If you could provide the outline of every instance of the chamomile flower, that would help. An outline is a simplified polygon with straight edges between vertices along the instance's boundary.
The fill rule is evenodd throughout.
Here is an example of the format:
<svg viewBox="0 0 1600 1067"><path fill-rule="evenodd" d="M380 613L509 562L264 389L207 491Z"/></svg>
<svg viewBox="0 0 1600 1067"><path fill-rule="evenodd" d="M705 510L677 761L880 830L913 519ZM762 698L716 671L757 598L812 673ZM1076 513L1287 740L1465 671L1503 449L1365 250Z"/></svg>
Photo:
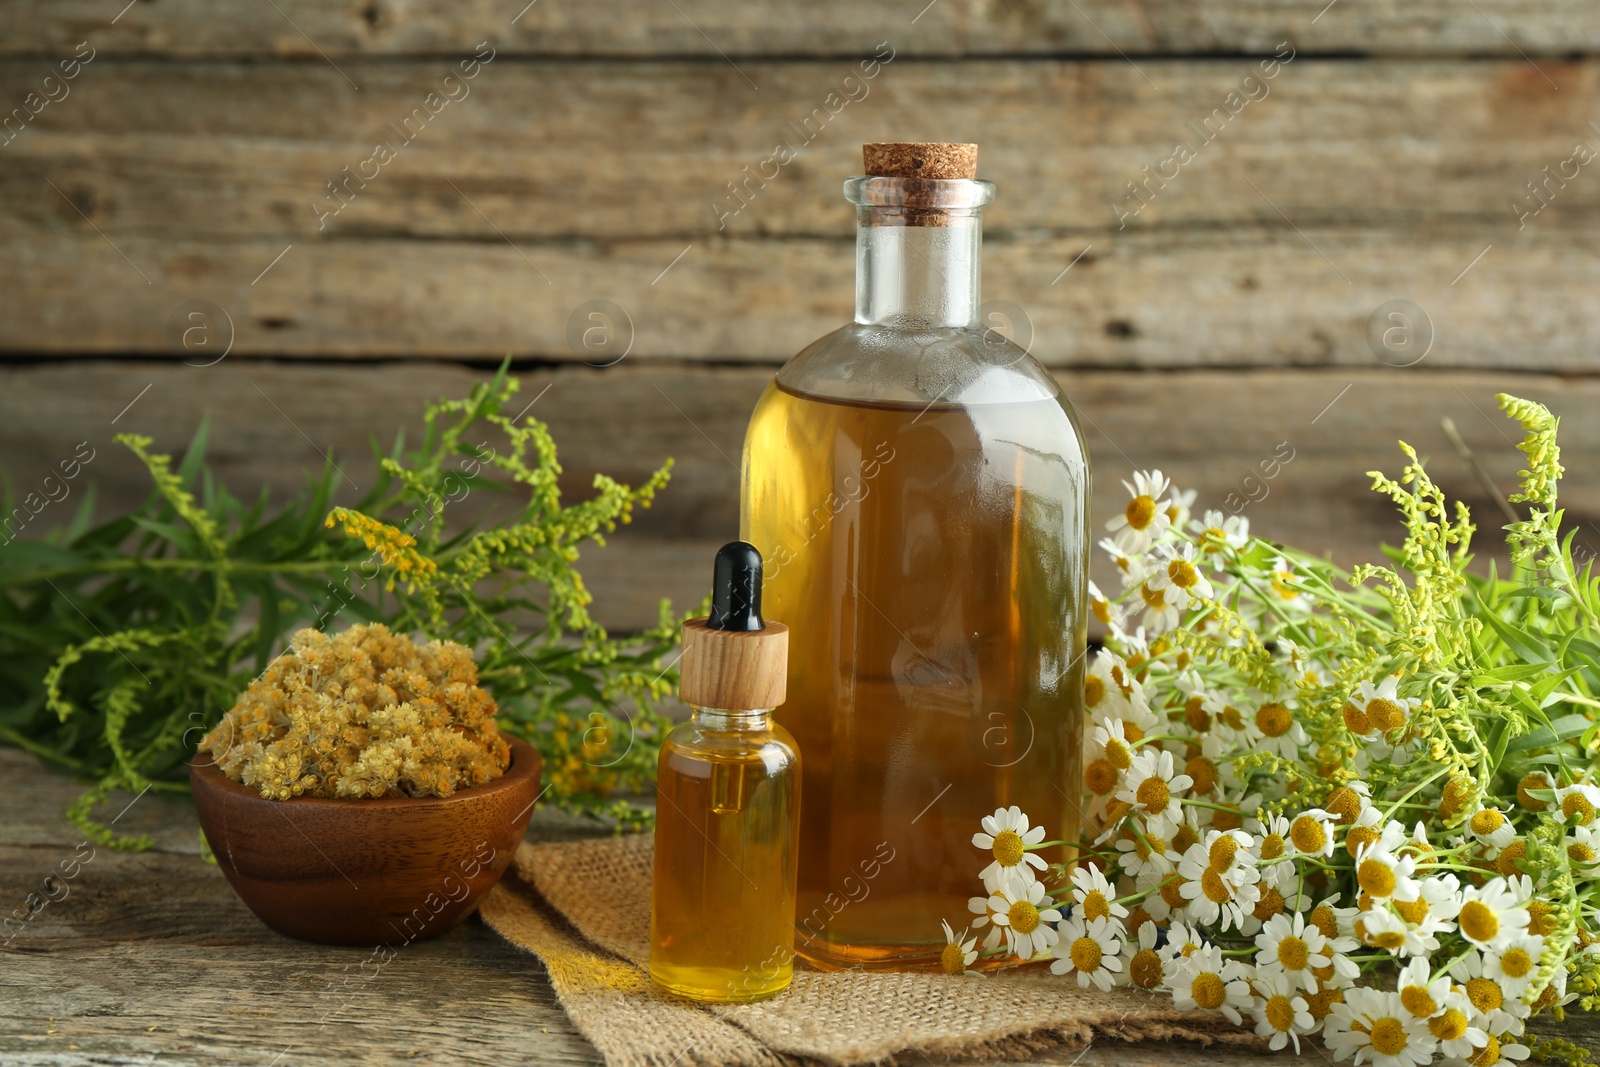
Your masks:
<svg viewBox="0 0 1600 1067"><path fill-rule="evenodd" d="M1166 512L1171 528L1180 532L1189 521L1191 509L1198 495L1198 490L1180 490L1173 484L1168 491L1169 500Z"/></svg>
<svg viewBox="0 0 1600 1067"><path fill-rule="evenodd" d="M1197 535L1202 558L1209 561L1214 570L1219 570L1226 565L1230 556L1235 555L1249 543L1249 520L1241 515L1225 515L1219 510L1207 510L1202 519L1191 521L1188 525L1190 530Z"/></svg>
<svg viewBox="0 0 1600 1067"><path fill-rule="evenodd" d="M1419 701L1414 698L1402 698L1397 695L1398 677L1389 675L1376 686L1364 680L1345 707L1344 717L1347 728L1355 735L1365 738L1370 738L1390 733L1404 726Z"/></svg>
<svg viewBox="0 0 1600 1067"><path fill-rule="evenodd" d="M1166 511L1172 502L1166 496L1170 482L1159 470L1135 472L1133 483L1123 482L1132 498L1121 515L1113 517L1105 526L1111 532L1119 548L1127 552L1143 552L1171 526L1171 520Z"/></svg>
<svg viewBox="0 0 1600 1067"><path fill-rule="evenodd" d="M1184 879L1180 891L1190 915L1202 924L1220 923L1223 930L1242 927L1245 915L1252 912L1261 898L1260 874L1249 851L1249 836L1238 832L1245 841L1241 846L1230 833L1210 831L1207 842L1192 844L1179 863L1178 873ZM1231 843L1235 844L1223 866L1218 850L1230 851L1226 846Z"/></svg>
<svg viewBox="0 0 1600 1067"><path fill-rule="evenodd" d="M1300 1036L1315 1030L1315 1023L1305 999L1299 995L1299 990L1283 972L1261 972L1252 980L1255 996L1252 1010L1256 1023L1255 1032L1258 1036L1269 1037L1269 1047L1274 1051L1279 1051L1292 1041L1297 1055L1300 1053Z"/></svg>
<svg viewBox="0 0 1600 1067"><path fill-rule="evenodd" d="M1241 1009L1248 1009L1252 1003L1249 983L1244 980L1248 972L1238 961L1224 961L1219 948L1207 944L1186 956L1176 957L1169 981L1175 1006L1182 1011L1205 1010L1219 1012L1236 1025L1242 1022Z"/></svg>
<svg viewBox="0 0 1600 1067"><path fill-rule="evenodd" d="M981 977L980 972L968 970L977 959L976 938L962 939L968 931L963 931L961 936L956 935L946 920L940 920L946 939L946 944L941 954L941 967L944 973L955 975L964 974Z"/></svg>
<svg viewBox="0 0 1600 1067"><path fill-rule="evenodd" d="M1457 918L1458 930L1467 940L1481 949L1498 949L1525 932L1529 922L1529 912L1518 904L1514 893L1503 878L1492 878L1481 887L1471 886L1465 888Z"/></svg>
<svg viewBox="0 0 1600 1067"><path fill-rule="evenodd" d="M1452 986L1448 973L1433 977L1426 959L1412 959L1402 971L1397 979L1397 990L1402 1006L1416 1018L1427 1020L1443 1011Z"/></svg>
<svg viewBox="0 0 1600 1067"><path fill-rule="evenodd" d="M1025 863L1043 871L1048 865L1040 855L1026 851L1028 845L1036 845L1043 841L1046 831L1042 826L1030 827L1029 817L1014 805L1008 808L1001 808L981 820L982 832L973 834L972 843L975 847L990 850L994 857L993 862L980 873L980 877L987 877L998 872L1002 868L1016 868Z"/></svg>
<svg viewBox="0 0 1600 1067"><path fill-rule="evenodd" d="M985 880L984 887L989 895L972 897L968 899L969 912L975 917L970 921L970 928L974 930L989 928L983 942L983 949L992 951L999 945L1004 935L1004 928L994 921L1001 909L994 906L992 902L999 901L1005 909L1010 906L999 893L1005 879Z"/></svg>
<svg viewBox="0 0 1600 1067"><path fill-rule="evenodd" d="M1460 986L1471 1007L1470 1017L1473 1023L1492 1035L1510 1032L1521 1034L1524 1021L1531 1012L1531 1008L1516 997L1508 995L1499 981L1489 975L1484 956L1476 951L1469 951L1454 962L1450 969L1451 976Z"/></svg>
<svg viewBox="0 0 1600 1067"><path fill-rule="evenodd" d="M1080 988L1087 988L1091 983L1104 992L1113 986L1114 977L1122 972L1120 925L1103 917L1086 920L1075 916L1060 924L1053 951L1056 958L1050 967L1052 973L1059 975L1075 974Z"/></svg>
<svg viewBox="0 0 1600 1067"><path fill-rule="evenodd" d="M1309 742L1309 737L1295 717L1297 701L1286 698L1264 702L1257 707L1252 722L1253 729L1249 731L1253 745L1258 750L1273 753L1288 760L1297 758L1302 747Z"/></svg>
<svg viewBox="0 0 1600 1067"><path fill-rule="evenodd" d="M1537 968L1545 946L1545 939L1541 936L1521 936L1509 940L1501 949L1484 952L1483 970L1484 976L1497 981L1507 997L1520 999L1536 977Z"/></svg>
<svg viewBox="0 0 1600 1067"><path fill-rule="evenodd" d="M1325 937L1315 925L1308 925L1303 916L1296 914L1291 918L1282 914L1268 919L1255 939L1257 974L1283 973L1295 988L1314 993L1318 991L1318 982L1312 971L1333 966L1333 956L1327 949Z"/></svg>
<svg viewBox="0 0 1600 1067"><path fill-rule="evenodd" d="M1564 846L1569 862L1576 872L1591 876L1600 864L1600 830L1586 825L1578 825L1573 827L1564 840Z"/></svg>
<svg viewBox="0 0 1600 1067"><path fill-rule="evenodd" d="M1412 887L1389 898L1387 907L1405 924L1405 938L1399 954L1413 957L1429 955L1439 948L1438 934L1451 932L1461 905L1459 882L1454 874L1445 873L1416 880Z"/></svg>
<svg viewBox="0 0 1600 1067"><path fill-rule="evenodd" d="M1587 825L1594 822L1597 809L1600 809L1600 788L1586 783L1577 783L1555 791L1555 799L1562 812L1564 818L1569 821L1575 821L1580 825Z"/></svg>
<svg viewBox="0 0 1600 1067"><path fill-rule="evenodd" d="M1160 987L1165 980L1169 964L1167 958L1157 950L1157 929L1155 923L1149 922L1140 926L1136 937L1125 940L1122 947L1123 973L1128 984L1144 990L1154 990Z"/></svg>
<svg viewBox="0 0 1600 1067"><path fill-rule="evenodd" d="M1493 807L1485 807L1473 813L1467 823L1468 830L1479 843L1498 851L1504 849L1516 836L1515 828L1507 816L1507 812Z"/></svg>
<svg viewBox="0 0 1600 1067"><path fill-rule="evenodd" d="M1075 906L1075 914L1087 920L1102 918L1124 919L1129 915L1126 907L1116 902L1114 892L1099 868L1087 865L1079 865L1073 872L1071 878L1071 897Z"/></svg>
<svg viewBox="0 0 1600 1067"><path fill-rule="evenodd" d="M1275 606L1291 612L1304 613L1311 611L1312 603L1309 595L1293 587L1291 583L1297 581L1298 577L1292 565L1285 557L1279 556L1273 562L1270 569L1270 585L1272 593L1276 595Z"/></svg>
<svg viewBox="0 0 1600 1067"><path fill-rule="evenodd" d="M1166 838L1153 834L1147 828L1144 832L1124 831L1124 836L1116 841L1115 846L1119 853L1118 865L1125 874L1137 879L1149 872L1153 872L1158 882L1175 869L1178 858L1170 849Z"/></svg>
<svg viewBox="0 0 1600 1067"><path fill-rule="evenodd" d="M1018 879L1013 879L987 900L990 922L1003 929L1008 951L1023 961L1030 960L1056 943L1059 935L1052 924L1061 922L1062 916L1057 909L1047 905L1043 883L1033 881L1025 886Z"/></svg>
<svg viewBox="0 0 1600 1067"><path fill-rule="evenodd" d="M1114 630L1120 629L1126 617L1127 609L1106 596L1091 579L1089 586L1089 603L1091 614L1103 625Z"/></svg>
<svg viewBox="0 0 1600 1067"><path fill-rule="evenodd" d="M1525 1046L1513 1040L1510 1034L1495 1035L1491 1034L1486 1037L1486 1045L1471 1058L1472 1067L1513 1067L1529 1058L1530 1050Z"/></svg>
<svg viewBox="0 0 1600 1067"><path fill-rule="evenodd" d="M1483 1030L1471 1023L1472 1006L1460 988L1451 988L1439 1001L1440 1011L1429 1018L1427 1024L1429 1032L1438 1042L1438 1051L1446 1056L1469 1060L1487 1045L1488 1037Z"/></svg>
<svg viewBox="0 0 1600 1067"><path fill-rule="evenodd" d="M1164 958L1173 963L1192 955L1204 947L1207 943L1197 929L1181 921L1175 921L1168 926L1166 943L1160 950Z"/></svg>
<svg viewBox="0 0 1600 1067"><path fill-rule="evenodd" d="M1385 842L1381 839L1363 847L1356 854L1356 880L1363 894L1375 900L1385 900L1398 894L1413 899L1418 892L1414 875L1415 863L1411 857L1398 855L1385 846Z"/></svg>
<svg viewBox="0 0 1600 1067"><path fill-rule="evenodd" d="M1124 776L1125 785L1117 792L1116 797L1133 806L1153 832L1164 836L1176 828L1182 818L1179 795L1194 784L1190 775L1176 773L1172 754L1164 750L1156 751L1146 748L1135 753L1130 767Z"/></svg>
<svg viewBox="0 0 1600 1067"><path fill-rule="evenodd" d="M1158 588L1152 584L1159 570L1150 570L1139 586L1139 595L1145 611L1140 618L1142 625L1153 633L1159 634L1176 628L1180 625L1183 606L1179 605L1181 595L1175 587ZM1182 601L1186 607L1186 597Z"/></svg>
<svg viewBox="0 0 1600 1067"><path fill-rule="evenodd" d="M1372 1063L1378 1067L1421 1067L1431 1061L1437 1043L1422 1020L1417 1019L1401 1005L1399 994L1363 987L1354 987L1345 991L1345 1002L1334 1005L1324 1025L1324 1040L1335 1059Z"/></svg>
<svg viewBox="0 0 1600 1067"><path fill-rule="evenodd" d="M1126 771L1130 768L1134 751L1134 742L1130 739L1128 727L1120 717L1109 717L1099 720L1090 736L1090 746L1088 754L1091 759L1103 759L1118 771Z"/></svg>
<svg viewBox="0 0 1600 1067"><path fill-rule="evenodd" d="M1320 808L1311 808L1301 812L1290 821L1288 838L1297 854L1317 858L1326 858L1332 855L1335 845L1333 820L1329 813Z"/></svg>
<svg viewBox="0 0 1600 1067"><path fill-rule="evenodd" d="M1144 581L1144 589L1163 593L1167 602L1175 606L1179 612L1186 610L1194 597L1210 599L1214 593L1211 584L1197 568L1194 545L1186 541L1159 545L1154 553L1154 570Z"/></svg>

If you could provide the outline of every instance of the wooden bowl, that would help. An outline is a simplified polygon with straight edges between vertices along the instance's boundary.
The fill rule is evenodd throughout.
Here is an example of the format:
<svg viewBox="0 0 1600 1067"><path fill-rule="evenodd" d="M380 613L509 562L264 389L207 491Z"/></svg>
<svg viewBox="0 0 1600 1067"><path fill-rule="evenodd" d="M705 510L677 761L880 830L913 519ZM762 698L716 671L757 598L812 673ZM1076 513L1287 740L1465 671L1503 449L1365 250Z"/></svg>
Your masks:
<svg viewBox="0 0 1600 1067"><path fill-rule="evenodd" d="M470 914L507 867L526 830L539 789L541 762L535 748L510 737L511 763L500 779L441 798L331 799L300 797L285 801L263 799L257 790L228 779L205 753L190 762L191 783L200 824L226 878L245 903L266 925L287 936L318 943L397 947L443 933Z"/></svg>

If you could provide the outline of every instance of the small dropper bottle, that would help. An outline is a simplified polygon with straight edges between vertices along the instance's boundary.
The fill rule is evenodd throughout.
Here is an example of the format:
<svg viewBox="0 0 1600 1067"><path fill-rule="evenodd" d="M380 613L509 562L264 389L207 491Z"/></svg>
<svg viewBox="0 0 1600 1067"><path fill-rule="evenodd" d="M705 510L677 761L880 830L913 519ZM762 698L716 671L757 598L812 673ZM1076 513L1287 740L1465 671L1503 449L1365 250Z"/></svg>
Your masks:
<svg viewBox="0 0 1600 1067"><path fill-rule="evenodd" d="M680 697L693 709L690 719L669 732L660 751L652 901L650 971L653 981L670 992L700 1001L745 1002L769 997L788 986L792 976L800 783L799 750L788 732L773 721L772 708L785 698L788 634L786 626L760 618L762 559L753 545L734 540L716 554L711 615L684 623Z"/></svg>

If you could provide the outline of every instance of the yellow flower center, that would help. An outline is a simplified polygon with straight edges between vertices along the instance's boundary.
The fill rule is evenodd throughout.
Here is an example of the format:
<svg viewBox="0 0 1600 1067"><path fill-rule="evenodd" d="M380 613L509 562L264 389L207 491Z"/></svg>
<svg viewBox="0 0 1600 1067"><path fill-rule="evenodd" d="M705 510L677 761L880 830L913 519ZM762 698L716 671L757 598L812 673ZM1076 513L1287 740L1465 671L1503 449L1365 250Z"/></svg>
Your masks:
<svg viewBox="0 0 1600 1067"><path fill-rule="evenodd" d="M1578 818L1580 822L1586 824L1592 820L1595 813L1595 809L1588 799L1581 793L1573 792L1564 797L1562 801L1562 812L1566 819Z"/></svg>
<svg viewBox="0 0 1600 1067"><path fill-rule="evenodd" d="M1457 1040L1465 1034L1468 1026L1468 1021L1464 1013L1455 1008L1447 1008L1444 1012L1430 1019L1428 1026L1430 1033L1441 1041L1450 1041Z"/></svg>
<svg viewBox="0 0 1600 1067"><path fill-rule="evenodd" d="M1508 878L1512 877L1520 871L1520 861L1526 858L1526 842L1521 840L1514 840L1505 847L1495 861L1497 870L1503 875Z"/></svg>
<svg viewBox="0 0 1600 1067"><path fill-rule="evenodd" d="M1478 1011L1485 1014L1500 1009L1503 1004L1503 994L1498 984L1490 979L1479 977L1467 981L1466 992L1469 1000Z"/></svg>
<svg viewBox="0 0 1600 1067"><path fill-rule="evenodd" d="M1551 789L1551 783L1547 775L1539 771L1534 771L1526 775L1519 781L1517 795L1518 804L1526 810L1534 812L1542 811L1548 806L1546 802L1533 796L1531 791Z"/></svg>
<svg viewBox="0 0 1600 1067"><path fill-rule="evenodd" d="M1393 870L1386 864L1374 858L1369 858L1361 862L1358 869L1358 882L1363 890L1375 897L1386 897L1393 893L1396 887L1396 879Z"/></svg>
<svg viewBox="0 0 1600 1067"><path fill-rule="evenodd" d="M1134 955L1129 965L1129 974L1131 982L1137 987L1145 989L1155 989L1163 979L1164 972L1161 958L1153 949L1142 949Z"/></svg>
<svg viewBox="0 0 1600 1067"><path fill-rule="evenodd" d="M1293 971L1300 971L1305 969L1310 959L1310 953L1309 948L1305 941L1298 937L1292 936L1286 936L1280 941L1277 950L1278 961L1287 969Z"/></svg>
<svg viewBox="0 0 1600 1067"><path fill-rule="evenodd" d="M1302 852L1315 854L1320 852L1327 846L1327 836L1326 831L1320 821L1309 815L1299 815L1291 825L1290 837L1297 849Z"/></svg>
<svg viewBox="0 0 1600 1067"><path fill-rule="evenodd" d="M1149 527L1157 512L1156 502L1148 495L1135 496L1125 508L1125 516L1130 527L1137 530L1144 530Z"/></svg>
<svg viewBox="0 0 1600 1067"><path fill-rule="evenodd" d="M1201 880L1202 891L1207 899L1218 904L1226 903L1232 899L1231 891L1222 877L1215 869L1208 867L1202 875Z"/></svg>
<svg viewBox="0 0 1600 1067"><path fill-rule="evenodd" d="M1391 1017L1383 1017L1374 1022L1369 1035L1370 1042L1374 1050L1384 1055L1396 1056L1408 1046L1408 1036L1404 1024L1398 1019Z"/></svg>
<svg viewBox="0 0 1600 1067"><path fill-rule="evenodd" d="M1532 969L1533 961L1528 953L1522 947L1513 947L1503 954L1500 961L1500 967L1503 973L1512 979L1520 979L1526 977Z"/></svg>
<svg viewBox="0 0 1600 1067"><path fill-rule="evenodd" d="M1040 917L1038 909L1031 903L1027 901L1017 901L1012 904L1007 913L1010 925L1017 933L1025 935L1030 934L1040 926Z"/></svg>
<svg viewBox="0 0 1600 1067"><path fill-rule="evenodd" d="M1277 1031L1284 1032L1291 1030L1294 1024L1294 1008L1289 998L1281 994L1276 994L1269 998L1265 1006L1264 1015L1271 1026Z"/></svg>
<svg viewBox="0 0 1600 1067"><path fill-rule="evenodd" d="M1212 827L1220 831L1236 830L1242 826L1243 818L1241 813L1233 809L1214 809L1212 817Z"/></svg>
<svg viewBox="0 0 1600 1067"><path fill-rule="evenodd" d="M1429 1018L1438 1011L1438 1007L1425 986L1405 986L1401 991L1400 998L1403 1006L1413 1015L1419 1018Z"/></svg>
<svg viewBox="0 0 1600 1067"><path fill-rule="evenodd" d="M1242 713L1236 708L1229 705L1225 705L1222 712L1222 718L1225 724L1231 729L1237 731L1243 729L1243 720Z"/></svg>
<svg viewBox="0 0 1600 1067"><path fill-rule="evenodd" d="M1582 866L1592 864L1596 857L1595 850L1589 845L1583 842L1574 842L1567 847L1569 859L1573 864Z"/></svg>
<svg viewBox="0 0 1600 1067"><path fill-rule="evenodd" d="M1315 927L1327 938L1331 939L1337 937L1337 922L1335 914L1331 907L1325 903L1315 907L1308 917L1308 922Z"/></svg>
<svg viewBox="0 0 1600 1067"><path fill-rule="evenodd" d="M1442 794L1440 812L1447 819L1451 819L1458 815L1471 797L1475 787L1472 780L1464 777L1453 777L1447 782Z"/></svg>
<svg viewBox="0 0 1600 1067"><path fill-rule="evenodd" d="M1372 937L1370 942L1376 947L1391 951L1397 951L1404 945L1405 937L1403 932L1391 930L1385 930Z"/></svg>
<svg viewBox="0 0 1600 1067"><path fill-rule="evenodd" d="M1166 781L1158 777L1148 777L1140 784L1136 792L1136 798L1140 806L1149 812L1156 813L1164 811L1170 802L1170 790Z"/></svg>
<svg viewBox="0 0 1600 1067"><path fill-rule="evenodd" d="M1405 718L1404 709L1394 702L1383 698L1378 698L1369 702L1365 709L1366 715L1372 727L1381 732L1388 732L1404 724Z"/></svg>
<svg viewBox="0 0 1600 1067"><path fill-rule="evenodd" d="M1103 954L1101 947L1092 937L1080 937L1074 941L1070 951L1070 959L1076 969L1083 972L1092 972L1098 969L1101 965Z"/></svg>
<svg viewBox="0 0 1600 1067"><path fill-rule="evenodd" d="M1085 706L1092 708L1098 705L1105 695L1105 683L1099 676L1090 674L1085 678L1084 687L1084 700Z"/></svg>
<svg viewBox="0 0 1600 1067"><path fill-rule="evenodd" d="M1227 536L1224 530L1213 527L1208 527L1203 532L1201 536L1203 551L1210 553L1221 552L1227 545Z"/></svg>
<svg viewBox="0 0 1600 1067"><path fill-rule="evenodd" d="M965 970L965 954L960 943L949 943L943 949L941 955L941 967L946 974L962 974Z"/></svg>
<svg viewBox="0 0 1600 1067"><path fill-rule="evenodd" d="M1277 859L1283 855L1285 850L1284 838L1280 834L1272 833L1263 838L1261 846L1261 859L1266 860Z"/></svg>
<svg viewBox="0 0 1600 1067"><path fill-rule="evenodd" d="M1352 704L1346 704L1342 710L1343 720L1348 730L1353 734L1364 735L1370 732L1371 728L1370 722L1364 711Z"/></svg>
<svg viewBox="0 0 1600 1067"><path fill-rule="evenodd" d="M1186 560L1179 558L1170 561L1167 568L1168 577L1172 584L1186 590L1191 588L1198 582L1198 575L1193 565Z"/></svg>
<svg viewBox="0 0 1600 1067"><path fill-rule="evenodd" d="M1199 696L1190 696L1186 702L1184 715L1186 726L1198 733L1206 732L1211 725L1210 716L1203 707L1203 698Z"/></svg>
<svg viewBox="0 0 1600 1067"><path fill-rule="evenodd" d="M1003 830L993 838L992 852L997 862L1006 867L1013 867L1020 863L1025 852L1023 840L1017 833L1011 830Z"/></svg>
<svg viewBox="0 0 1600 1067"><path fill-rule="evenodd" d="M1397 914L1406 922L1413 926L1419 925L1426 919L1429 909L1427 902L1420 897L1414 901L1391 901L1392 905Z"/></svg>
<svg viewBox="0 0 1600 1067"><path fill-rule="evenodd" d="M1260 921L1264 922L1276 915L1282 914L1285 909L1285 903L1281 894L1277 889L1269 886L1262 893L1252 912L1253 916Z"/></svg>
<svg viewBox="0 0 1600 1067"><path fill-rule="evenodd" d="M1107 761L1103 759L1098 759L1091 762L1085 770L1085 784L1097 795L1105 795L1111 792L1117 784L1118 776L1116 769Z"/></svg>
<svg viewBox="0 0 1600 1067"><path fill-rule="evenodd" d="M1208 972L1197 975L1191 983L1191 996L1199 1007L1206 1010L1215 1010L1221 1007L1225 999L1226 991L1225 985L1219 975Z"/></svg>
<svg viewBox="0 0 1600 1067"><path fill-rule="evenodd" d="M1501 1062L1501 1044L1498 1038L1491 1034L1487 1035L1487 1042L1484 1047L1478 1050L1466 1061L1474 1067L1491 1067Z"/></svg>
<svg viewBox="0 0 1600 1067"><path fill-rule="evenodd" d="M1160 894L1164 902L1173 908L1180 908L1187 903L1181 892L1185 880L1180 877L1175 876L1161 885Z"/></svg>
<svg viewBox="0 0 1600 1067"><path fill-rule="evenodd" d="M1261 705L1256 715L1256 725L1266 737L1280 737L1287 733L1292 723L1292 717L1288 708L1281 703L1274 702Z"/></svg>
<svg viewBox="0 0 1600 1067"><path fill-rule="evenodd" d="M1486 808L1475 813L1469 825L1474 833L1492 833L1506 824L1506 817L1493 808Z"/></svg>
<svg viewBox="0 0 1600 1067"><path fill-rule="evenodd" d="M1315 1021L1322 1021L1330 1015L1333 1005L1344 1002L1343 991L1322 985L1317 994L1311 994L1306 997L1309 1012Z"/></svg>
<svg viewBox="0 0 1600 1067"><path fill-rule="evenodd" d="M1322 807L1334 816L1340 824L1351 824L1359 817L1361 808L1361 798L1352 788L1341 786L1330 792Z"/></svg>
<svg viewBox="0 0 1600 1067"><path fill-rule="evenodd" d="M1213 792L1217 784L1217 769L1214 763L1204 756L1198 756L1186 762L1185 771L1193 780L1193 792L1203 795Z"/></svg>
<svg viewBox="0 0 1600 1067"><path fill-rule="evenodd" d="M1359 853L1361 849L1378 841L1380 836L1378 831L1371 826L1357 825L1349 828L1346 838L1346 850L1353 857Z"/></svg>
<svg viewBox="0 0 1600 1067"><path fill-rule="evenodd" d="M1470 823L1471 830L1477 835L1488 835L1494 833L1505 823L1505 817L1496 809L1488 808L1479 811L1472 816Z"/></svg>
<svg viewBox="0 0 1600 1067"><path fill-rule="evenodd" d="M1110 625L1111 621L1110 604L1108 600L1094 596L1091 600L1091 610L1097 620L1106 625Z"/></svg>
<svg viewBox="0 0 1600 1067"><path fill-rule="evenodd" d="M1210 867L1218 871L1225 871L1233 864L1239 847L1236 839L1230 836L1222 836L1213 842L1209 848L1208 859Z"/></svg>
<svg viewBox="0 0 1600 1067"><path fill-rule="evenodd" d="M1146 583L1141 585L1140 590L1141 597L1145 604L1151 607L1159 609L1165 607L1165 589L1155 589Z"/></svg>
<svg viewBox="0 0 1600 1067"><path fill-rule="evenodd" d="M1529 902L1527 907L1530 917L1528 930L1531 935L1542 936L1548 936L1554 932L1554 920L1555 910L1554 906L1543 900L1534 899Z"/></svg>
<svg viewBox="0 0 1600 1067"><path fill-rule="evenodd" d="M1118 770L1127 770L1131 765L1131 751L1127 745L1117 738L1113 736L1108 738L1105 744L1106 759Z"/></svg>
<svg viewBox="0 0 1600 1067"><path fill-rule="evenodd" d="M1174 835L1172 843L1174 850L1180 854L1187 852L1188 848L1197 842L1197 833L1193 827L1185 823L1178 828Z"/></svg>
<svg viewBox="0 0 1600 1067"><path fill-rule="evenodd" d="M1098 890L1092 890L1085 896L1082 906L1085 918L1091 920L1098 918L1110 918L1110 912L1109 905L1105 895Z"/></svg>

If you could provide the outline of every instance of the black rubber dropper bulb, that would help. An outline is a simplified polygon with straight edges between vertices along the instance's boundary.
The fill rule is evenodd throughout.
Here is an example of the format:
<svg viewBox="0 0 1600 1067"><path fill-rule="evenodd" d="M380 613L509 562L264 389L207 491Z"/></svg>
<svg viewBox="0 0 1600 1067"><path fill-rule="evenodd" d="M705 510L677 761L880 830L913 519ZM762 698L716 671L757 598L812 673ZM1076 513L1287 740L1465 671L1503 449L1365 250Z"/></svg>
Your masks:
<svg viewBox="0 0 1600 1067"><path fill-rule="evenodd" d="M706 625L708 629L727 631L759 631L766 628L761 616L762 558L758 550L747 542L736 540L723 545L715 557L712 605Z"/></svg>

